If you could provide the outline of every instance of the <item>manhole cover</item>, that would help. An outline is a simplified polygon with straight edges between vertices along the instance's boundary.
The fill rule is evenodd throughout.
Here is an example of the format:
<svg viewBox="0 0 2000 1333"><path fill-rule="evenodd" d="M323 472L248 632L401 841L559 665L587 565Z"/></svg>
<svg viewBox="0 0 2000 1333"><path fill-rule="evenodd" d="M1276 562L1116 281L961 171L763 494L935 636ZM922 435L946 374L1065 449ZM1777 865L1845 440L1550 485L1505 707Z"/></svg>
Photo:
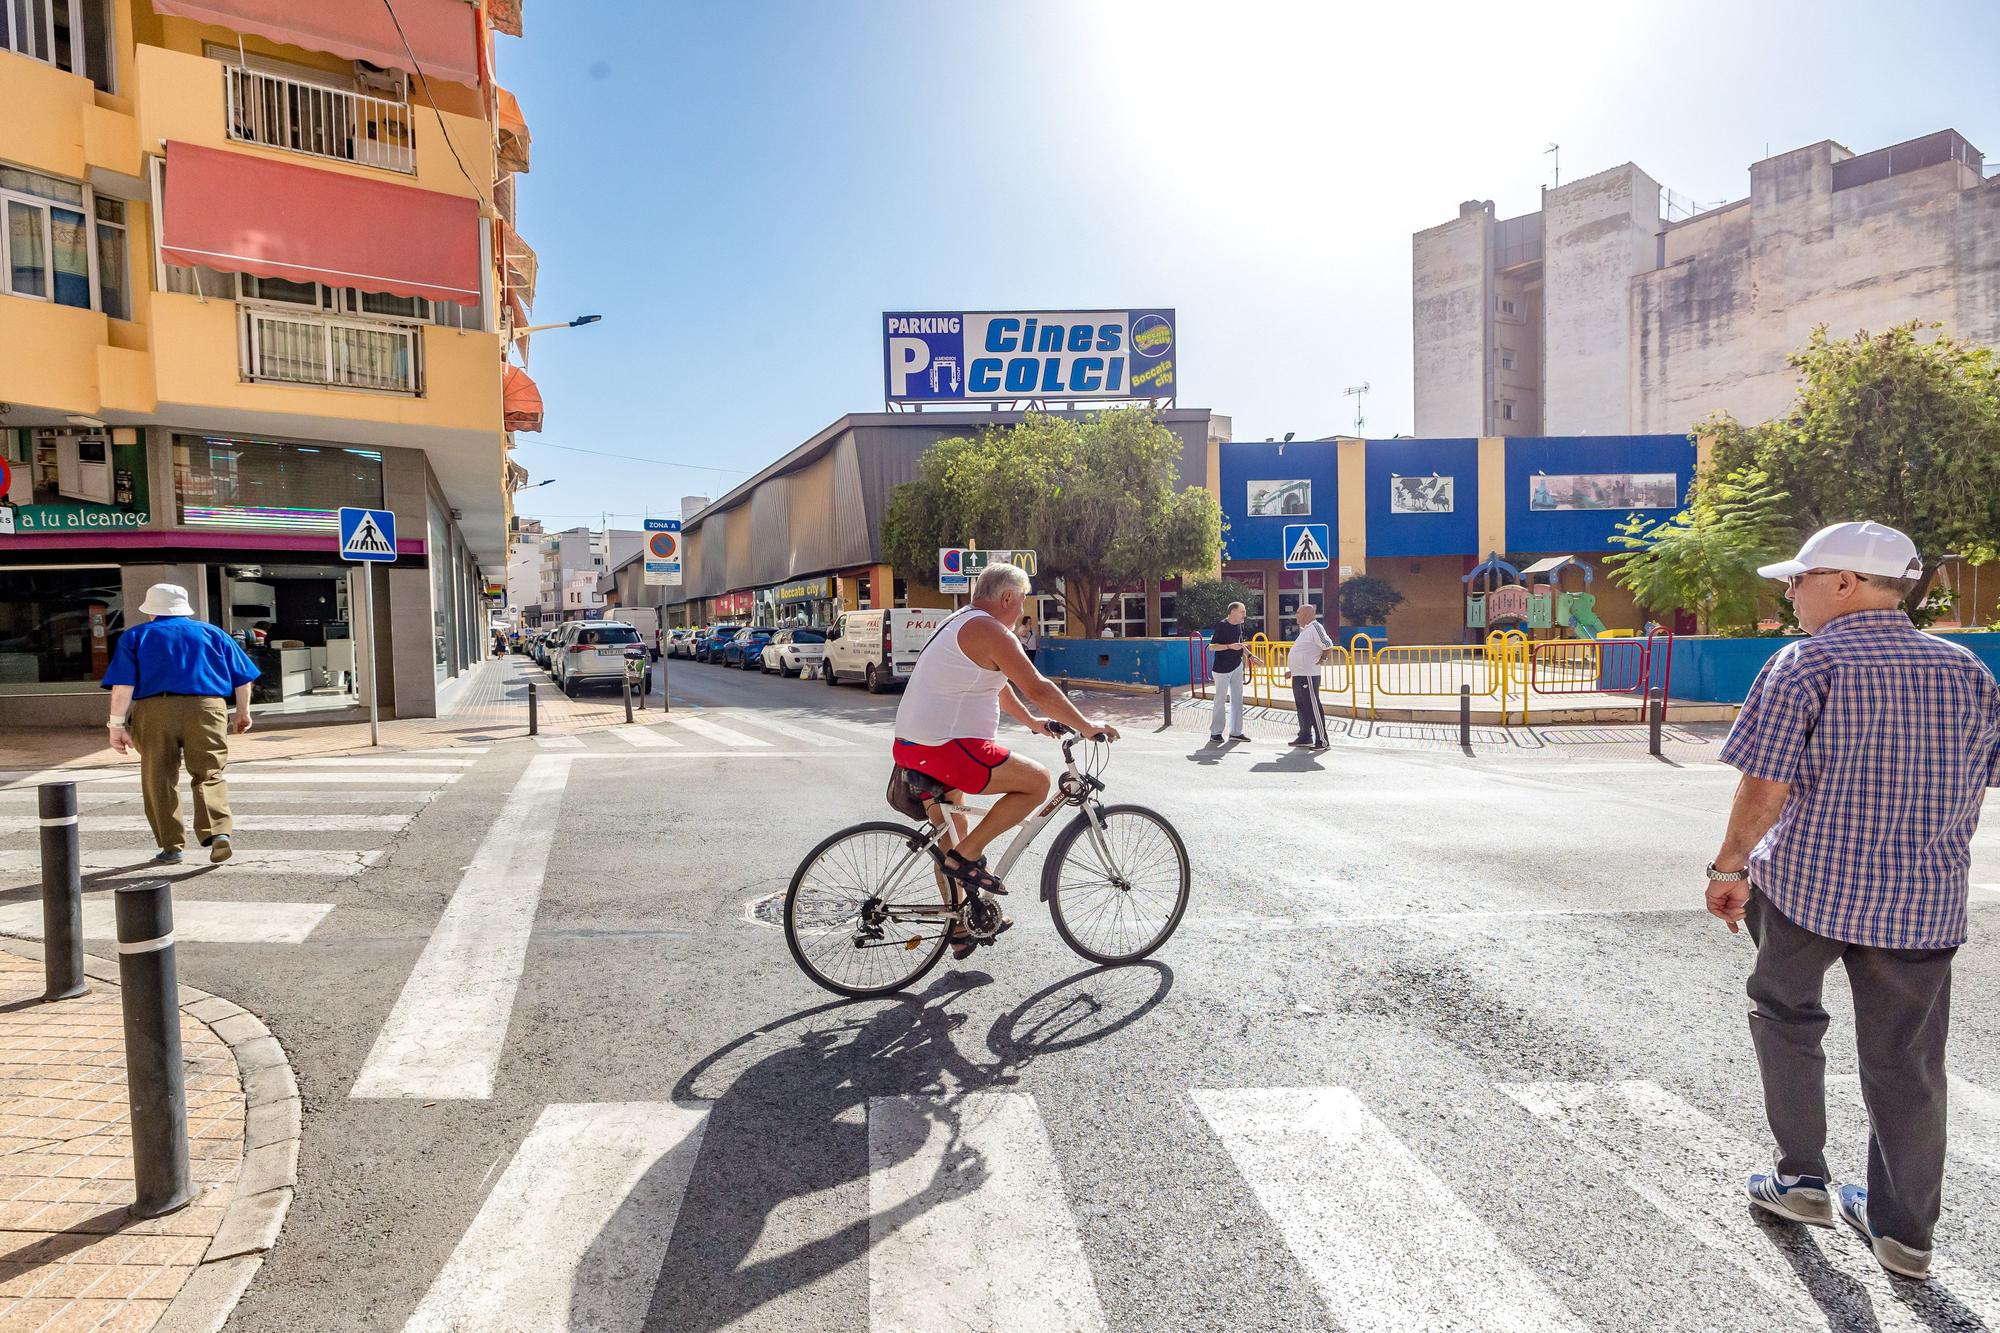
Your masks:
<svg viewBox="0 0 2000 1333"><path fill-rule="evenodd" d="M751 901L746 911L746 919L754 923L782 929L784 892L777 892Z"/></svg>

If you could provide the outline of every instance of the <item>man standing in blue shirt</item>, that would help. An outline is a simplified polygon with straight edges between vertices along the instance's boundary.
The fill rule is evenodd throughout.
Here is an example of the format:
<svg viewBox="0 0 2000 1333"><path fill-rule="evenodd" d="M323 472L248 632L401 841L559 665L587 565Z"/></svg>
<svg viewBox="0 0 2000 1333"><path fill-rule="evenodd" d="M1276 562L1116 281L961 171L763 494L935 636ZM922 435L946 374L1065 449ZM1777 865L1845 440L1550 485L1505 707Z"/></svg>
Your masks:
<svg viewBox="0 0 2000 1333"><path fill-rule="evenodd" d="M1946 1050L1952 958L1967 937L1970 845L1987 787L2000 784L2000 687L1971 651L1915 629L1901 607L1925 568L1909 537L1878 523L1835 524L1810 537L1796 558L1758 571L1783 581L1806 637L1776 653L1754 683L1719 758L1742 773L1722 845L1708 868L1707 908L1735 930L1747 923L1758 949L1748 985L1751 1031L1777 1151L1773 1170L1749 1177L1749 1202L1787 1219L1830 1227L1837 1216L1863 1235L1881 1266L1909 1279L1928 1276L1946 1154ZM1860 1085L1870 1124L1866 1184L1831 1185L1826 1155L1823 976L1842 963L1852 996Z"/></svg>
<svg viewBox="0 0 2000 1333"><path fill-rule="evenodd" d="M145 813L160 850L155 860L173 864L183 860L186 833L181 821L178 785L183 760L192 781L196 836L216 864L230 859L232 827L224 772L229 734L249 730L251 685L261 673L245 652L222 629L195 618L185 588L165 583L153 585L139 610L154 619L123 632L101 685L111 690L110 744L121 755L138 748ZM232 695L236 706L232 723L226 706Z"/></svg>

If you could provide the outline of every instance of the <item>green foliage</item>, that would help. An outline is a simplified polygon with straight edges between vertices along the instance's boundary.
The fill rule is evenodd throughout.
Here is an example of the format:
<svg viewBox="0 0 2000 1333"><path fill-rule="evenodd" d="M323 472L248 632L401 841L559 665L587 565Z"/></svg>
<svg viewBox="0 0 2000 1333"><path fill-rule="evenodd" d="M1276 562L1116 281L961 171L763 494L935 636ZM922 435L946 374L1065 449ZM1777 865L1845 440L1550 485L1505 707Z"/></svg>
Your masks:
<svg viewBox="0 0 2000 1333"><path fill-rule="evenodd" d="M1795 530L1785 511L1789 497L1759 471L1747 470L1721 475L1708 471L1698 477L1686 508L1667 520L1655 522L1635 513L1625 518L1610 540L1624 550L1607 558L1612 580L1631 592L1640 607L1663 619L1678 608L1693 611L1703 633L1725 628L1753 627L1776 585L1756 575L1757 566L1774 562L1793 548Z"/></svg>
<svg viewBox="0 0 2000 1333"><path fill-rule="evenodd" d="M1248 607L1255 592L1236 579L1220 578L1184 582L1177 597L1177 625L1182 632L1198 632L1211 629L1225 621L1231 602L1242 602Z"/></svg>
<svg viewBox="0 0 2000 1333"><path fill-rule="evenodd" d="M974 436L946 439L924 452L915 480L895 489L885 510L882 532L885 557L906 577L932 583L939 546L1030 547L1038 552L1037 591L1049 591L1060 577L1068 610L1093 637L1101 630L1100 592L1107 586L1212 570L1220 557L1221 513L1212 493L1198 486L1176 491L1181 441L1147 409L1106 410L1071 419L1033 412L1019 425L987 427Z"/></svg>
<svg viewBox="0 0 2000 1333"><path fill-rule="evenodd" d="M1391 584L1381 578L1367 575L1358 575L1340 580L1339 586L1340 618L1343 625L1376 626L1384 625L1390 613L1407 598Z"/></svg>
<svg viewBox="0 0 2000 1333"><path fill-rule="evenodd" d="M1937 334L1941 326L1912 322L1873 336L1865 332L1834 342L1822 325L1789 361L1802 374L1796 400L1787 415L1749 427L1722 413L1695 428L1714 437L1713 461L1717 477L1755 469L1788 497L1784 511L1801 533L1842 521L1874 518L1910 534L1926 560L1926 578L1909 599L1913 611L1922 603L1941 557L1954 553L1977 565L2000 557L2000 363L1993 350Z"/></svg>

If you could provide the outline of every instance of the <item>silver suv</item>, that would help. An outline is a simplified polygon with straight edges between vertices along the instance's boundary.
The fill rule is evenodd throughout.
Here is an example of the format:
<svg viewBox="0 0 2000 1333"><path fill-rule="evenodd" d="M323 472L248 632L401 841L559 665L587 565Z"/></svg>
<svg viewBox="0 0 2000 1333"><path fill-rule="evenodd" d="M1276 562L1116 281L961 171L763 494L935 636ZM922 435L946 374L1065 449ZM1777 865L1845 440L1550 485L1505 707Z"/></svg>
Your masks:
<svg viewBox="0 0 2000 1333"><path fill-rule="evenodd" d="M625 651L632 648L644 649L643 642L635 627L617 622L583 622L564 636L559 649L562 663L559 676L563 692L573 698L582 686L594 683L616 683L626 675Z"/></svg>

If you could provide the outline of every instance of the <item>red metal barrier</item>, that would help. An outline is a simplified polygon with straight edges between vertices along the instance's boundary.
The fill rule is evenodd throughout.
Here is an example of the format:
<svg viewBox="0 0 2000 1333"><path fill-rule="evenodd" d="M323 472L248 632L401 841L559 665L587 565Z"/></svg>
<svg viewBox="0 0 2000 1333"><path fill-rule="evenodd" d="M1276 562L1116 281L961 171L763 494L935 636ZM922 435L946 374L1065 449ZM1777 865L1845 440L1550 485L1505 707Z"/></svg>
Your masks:
<svg viewBox="0 0 2000 1333"><path fill-rule="evenodd" d="M1192 698L1209 699L1213 678L1210 649L1208 642L1200 633L1189 633L1188 639L1190 692Z"/></svg>
<svg viewBox="0 0 2000 1333"><path fill-rule="evenodd" d="M1665 626L1656 626L1645 639L1647 650L1647 681L1650 686L1654 672L1654 664L1659 663L1660 688L1662 700L1670 699L1671 674L1674 636L1672 630Z"/></svg>
<svg viewBox="0 0 2000 1333"><path fill-rule="evenodd" d="M1527 688L1531 694L1558 695L1627 693L1638 696L1643 721L1644 701L1651 674L1651 640L1624 639L1548 640L1529 644Z"/></svg>

